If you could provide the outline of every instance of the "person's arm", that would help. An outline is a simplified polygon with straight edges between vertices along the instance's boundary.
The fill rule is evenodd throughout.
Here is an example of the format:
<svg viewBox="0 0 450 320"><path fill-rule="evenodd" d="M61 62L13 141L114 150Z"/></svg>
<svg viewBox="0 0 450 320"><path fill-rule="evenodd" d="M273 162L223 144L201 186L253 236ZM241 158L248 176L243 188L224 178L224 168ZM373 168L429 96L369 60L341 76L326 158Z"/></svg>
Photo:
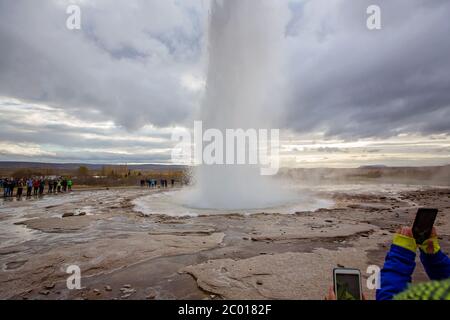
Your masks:
<svg viewBox="0 0 450 320"><path fill-rule="evenodd" d="M441 251L437 236L436 230L433 227L433 232L431 238L427 240L421 245L419 245L420 251L420 258L426 272L428 276L431 280L441 280L445 279L450 278L450 258Z"/></svg>
<svg viewBox="0 0 450 320"><path fill-rule="evenodd" d="M384 266L381 271L380 286L376 293L376 300L390 300L397 294L405 290L412 279L412 275L415 268L415 259L417 246L415 240L412 236L411 228L403 227L394 237L390 250L386 256Z"/></svg>

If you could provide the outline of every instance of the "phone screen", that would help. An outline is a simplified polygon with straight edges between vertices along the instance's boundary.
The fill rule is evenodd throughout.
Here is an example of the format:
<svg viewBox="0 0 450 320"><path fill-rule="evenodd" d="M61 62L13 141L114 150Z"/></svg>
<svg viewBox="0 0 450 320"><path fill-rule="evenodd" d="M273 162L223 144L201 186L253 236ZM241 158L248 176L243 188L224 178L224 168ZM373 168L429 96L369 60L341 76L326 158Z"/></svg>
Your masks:
<svg viewBox="0 0 450 320"><path fill-rule="evenodd" d="M431 236L432 229L438 210L436 209L430 209L420 208L417 213L413 226L412 230L414 238L415 238L417 243L421 244Z"/></svg>
<svg viewBox="0 0 450 320"><path fill-rule="evenodd" d="M355 274L350 274L336 273L335 279L337 292L336 293L337 300L360 300L361 295L360 288L360 279L359 275Z"/></svg>

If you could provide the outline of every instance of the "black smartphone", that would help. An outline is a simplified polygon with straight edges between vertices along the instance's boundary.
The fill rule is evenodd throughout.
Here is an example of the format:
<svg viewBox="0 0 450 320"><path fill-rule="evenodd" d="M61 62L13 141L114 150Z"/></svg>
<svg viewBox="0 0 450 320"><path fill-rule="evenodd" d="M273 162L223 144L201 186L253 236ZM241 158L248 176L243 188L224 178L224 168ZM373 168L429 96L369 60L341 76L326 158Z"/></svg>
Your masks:
<svg viewBox="0 0 450 320"><path fill-rule="evenodd" d="M422 244L426 240L430 238L432 231L433 226L439 209L427 208L419 208L416 215L412 229L413 236L415 239L417 244Z"/></svg>
<svg viewBox="0 0 450 320"><path fill-rule="evenodd" d="M337 300L362 300L361 279L361 273L359 269L345 268L334 268L333 273L334 289L336 296Z"/></svg>

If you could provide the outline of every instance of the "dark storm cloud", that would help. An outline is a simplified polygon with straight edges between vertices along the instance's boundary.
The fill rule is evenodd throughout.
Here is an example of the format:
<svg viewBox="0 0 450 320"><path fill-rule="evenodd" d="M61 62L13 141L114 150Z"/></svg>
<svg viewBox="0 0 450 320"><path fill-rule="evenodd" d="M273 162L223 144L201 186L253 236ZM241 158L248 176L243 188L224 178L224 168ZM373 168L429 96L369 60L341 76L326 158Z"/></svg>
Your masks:
<svg viewBox="0 0 450 320"><path fill-rule="evenodd" d="M0 0L0 159L9 160L38 157L42 160L61 160L150 162L169 161L171 125L191 127L203 94L206 61L205 56L209 0L142 0L122 1L100 0L81 1L57 0L40 1L28 0ZM350 141L363 137L372 138L376 141L403 133L417 133L431 140L436 133L450 133L450 0L299 0L273 1L290 10L290 17L280 17L285 23L283 48L277 48L286 67L279 80L276 73L268 75L267 82L274 85L272 96L280 103L269 110L275 119L282 119L279 128L293 129L295 135L326 135ZM74 2L80 4L82 12L82 30L72 32L66 28L66 6ZM382 30L370 31L366 28L366 7L376 3L382 8ZM414 140L406 139L391 147L397 150L417 150ZM330 146L314 151L323 154L344 155L347 150ZM444 140L440 154L448 150L448 142ZM249 38L249 51L253 41Z"/></svg>
<svg viewBox="0 0 450 320"><path fill-rule="evenodd" d="M197 66L201 61L200 43L203 30L198 28L201 20L196 2L160 1L98 1L81 2L82 24L79 32L66 29L66 8L70 1L0 0L0 95L72 109L98 110L104 118L111 118L117 123L132 129L136 129L148 123L161 126L182 122L195 109L198 95L182 87L181 76Z"/></svg>
<svg viewBox="0 0 450 320"><path fill-rule="evenodd" d="M330 135L348 138L389 136L404 132L429 134L450 132L450 31L450 1L405 0L391 1L328 1L316 0L302 2L299 10L288 25L288 36L292 51L290 63L291 84L287 115L285 124L301 132L321 130ZM382 30L371 31L366 28L366 8L372 4L378 4L382 11Z"/></svg>
<svg viewBox="0 0 450 320"><path fill-rule="evenodd" d="M19 161L42 162L70 162L77 161L89 163L165 163L170 163L170 152L166 153L157 153L159 152L149 153L119 154L118 153L97 151L86 151L81 153L77 151L58 152L58 155L28 155L18 154L11 156L11 155L0 150L0 160L5 161Z"/></svg>
<svg viewBox="0 0 450 320"><path fill-rule="evenodd" d="M195 113L202 92L189 91L181 85L182 74L191 72L202 74L202 50L207 8L202 1L104 1L80 2L82 10L82 31L69 31L65 26L67 1L0 0L0 95L62 107L82 118L111 118L119 125L134 129L150 123L160 126L180 124ZM352 1L307 0L303 1L280 2L281 6L289 5L291 18L286 24L287 55L285 76L289 85L285 99L277 109L287 120L282 124L299 132L324 131L328 134L347 138L376 136L381 137L406 132L433 133L450 131L450 41L450 2L442 0ZM382 30L370 31L366 28L366 7L376 3L382 8Z"/></svg>
<svg viewBox="0 0 450 320"><path fill-rule="evenodd" d="M69 129L65 127L55 128L50 126L45 128L39 128L34 131L17 131L17 126L6 125L2 130L2 139L14 143L27 142L42 145L49 144L67 148L101 148L128 149L143 149L145 148L149 150L161 148L170 148L173 144L170 139L157 141L141 141L135 138L125 139L118 140L118 137L109 137L106 135L94 135L87 137L82 136L86 133L83 129L81 130Z"/></svg>

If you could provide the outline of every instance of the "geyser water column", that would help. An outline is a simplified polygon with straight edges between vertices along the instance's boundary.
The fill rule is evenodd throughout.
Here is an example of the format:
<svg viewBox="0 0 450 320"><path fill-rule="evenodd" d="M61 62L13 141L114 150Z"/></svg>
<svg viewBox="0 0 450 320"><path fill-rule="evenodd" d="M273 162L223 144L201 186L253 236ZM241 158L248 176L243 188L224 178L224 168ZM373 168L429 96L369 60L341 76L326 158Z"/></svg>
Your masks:
<svg viewBox="0 0 450 320"><path fill-rule="evenodd" d="M226 0L224 1L212 1L211 6L207 49L209 59L206 90L200 116L204 130L211 128L220 129L225 138L225 129L270 129L281 102L274 99L279 97L278 87L282 54L281 50L288 13L287 6L280 1L272 0ZM273 207L289 201L290 196L279 188L269 177L261 176L259 165L200 165L195 170L195 187L182 195L182 200L185 205L198 208L225 209L244 209Z"/></svg>

